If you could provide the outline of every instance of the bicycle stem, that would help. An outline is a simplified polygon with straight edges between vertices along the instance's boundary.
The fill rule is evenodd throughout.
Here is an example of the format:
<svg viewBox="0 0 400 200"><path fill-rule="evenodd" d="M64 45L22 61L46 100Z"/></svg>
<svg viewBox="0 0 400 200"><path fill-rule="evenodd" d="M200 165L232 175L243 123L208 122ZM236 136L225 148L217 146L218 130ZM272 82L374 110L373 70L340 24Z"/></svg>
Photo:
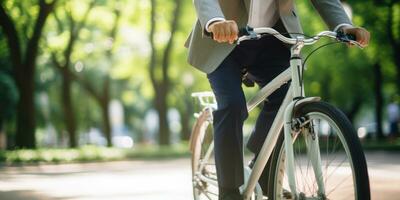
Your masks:
<svg viewBox="0 0 400 200"><path fill-rule="evenodd" d="M304 42L303 37L298 37L298 41L299 40L296 44L291 47L291 53L290 64L292 76L292 81L291 85L293 86L293 97L296 98L303 98L304 96L304 89L302 80L303 72L302 67L302 63L301 54L300 56L301 51L304 46Z"/></svg>

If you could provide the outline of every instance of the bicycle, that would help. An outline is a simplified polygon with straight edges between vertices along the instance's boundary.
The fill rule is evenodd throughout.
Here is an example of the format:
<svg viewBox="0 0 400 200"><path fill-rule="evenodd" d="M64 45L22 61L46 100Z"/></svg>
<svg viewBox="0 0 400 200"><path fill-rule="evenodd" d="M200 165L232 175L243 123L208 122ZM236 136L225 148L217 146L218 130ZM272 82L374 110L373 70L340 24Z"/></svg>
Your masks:
<svg viewBox="0 0 400 200"><path fill-rule="evenodd" d="M245 200L254 200L271 199L275 200L292 199L298 200L313 199L347 199L370 200L370 193L368 173L365 157L355 130L345 115L339 110L327 103L321 101L320 97L304 97L303 76L304 66L300 57L300 52L305 45L312 45L324 37L332 38L338 41L361 46L349 36L339 32L324 31L313 37L307 38L300 36L289 38L270 28L259 28L251 29L247 28L246 33L239 37L238 44L246 40L257 39L266 35L271 35L283 42L292 45L291 52L290 67L279 75L263 88L251 99L247 103L248 113L252 110L283 84L290 82L290 87L264 142L261 150L252 168L245 165L245 183L240 189ZM192 155L193 194L195 200L208 199L218 199L218 186L213 157L213 146L212 111L218 109L212 92L192 93L192 96L198 99L203 107L202 111L195 114L197 120L193 128L190 143ZM269 172L268 185L268 191L262 191L258 181L264 167ZM265 198L262 193L267 194Z"/></svg>

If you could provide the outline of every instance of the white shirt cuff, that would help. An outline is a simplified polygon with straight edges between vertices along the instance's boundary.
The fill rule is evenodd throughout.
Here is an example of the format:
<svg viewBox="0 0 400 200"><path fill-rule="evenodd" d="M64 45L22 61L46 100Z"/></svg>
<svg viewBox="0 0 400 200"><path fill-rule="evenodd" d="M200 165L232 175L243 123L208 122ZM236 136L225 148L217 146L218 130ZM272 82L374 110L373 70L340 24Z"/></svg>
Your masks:
<svg viewBox="0 0 400 200"><path fill-rule="evenodd" d="M211 32L209 30L209 26L212 22L219 21L225 21L225 18L217 17L210 19L206 24L205 28L207 32Z"/></svg>
<svg viewBox="0 0 400 200"><path fill-rule="evenodd" d="M334 28L333 32L336 32L340 29L344 27L350 27L350 28L355 26L352 25L347 23L343 23L338 25Z"/></svg>

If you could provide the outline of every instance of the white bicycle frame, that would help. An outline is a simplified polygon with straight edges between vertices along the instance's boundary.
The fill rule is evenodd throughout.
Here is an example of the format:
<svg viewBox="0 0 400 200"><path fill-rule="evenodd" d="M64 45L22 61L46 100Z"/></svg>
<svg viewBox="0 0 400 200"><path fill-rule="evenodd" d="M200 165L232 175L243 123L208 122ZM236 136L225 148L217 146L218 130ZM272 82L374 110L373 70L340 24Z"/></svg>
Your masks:
<svg viewBox="0 0 400 200"><path fill-rule="evenodd" d="M290 190L295 199L299 198L296 187L295 167L294 160L292 130L293 108L308 102L319 101L320 97L310 97L304 98L304 89L302 79L302 68L303 64L300 55L301 49L306 45L311 45L315 43L323 36L336 38L337 32L325 31L314 37L306 39L304 37L290 38L285 37L275 30L271 28L255 28L254 31L257 35L257 37L261 37L260 34L271 34L281 41L292 45L291 50L290 67L280 74L264 87L251 99L247 103L248 113L252 110L276 90L291 80L289 89L280 107L257 158L249 175L245 169L245 183L241 188L245 200L250 200L255 190L257 194L257 200L262 200L263 195L260 187L258 181L265 166L270 157L279 137L282 127L284 128L284 143L286 159L286 171L289 184ZM321 160L318 145L318 137L314 137L317 139L307 142L308 155L314 171L318 187L318 195L325 195L325 187L322 177ZM208 161L213 150L213 142L207 151L202 163L200 163L200 173L204 167L204 163ZM218 185L216 181L197 173L199 179L216 186ZM203 97L209 97L210 93L195 93L191 95L197 97L202 101ZM238 43L250 39L254 39L254 36L243 36L239 38ZM212 110L216 109L216 106L208 103L200 102ZM355 40L350 43L360 46Z"/></svg>

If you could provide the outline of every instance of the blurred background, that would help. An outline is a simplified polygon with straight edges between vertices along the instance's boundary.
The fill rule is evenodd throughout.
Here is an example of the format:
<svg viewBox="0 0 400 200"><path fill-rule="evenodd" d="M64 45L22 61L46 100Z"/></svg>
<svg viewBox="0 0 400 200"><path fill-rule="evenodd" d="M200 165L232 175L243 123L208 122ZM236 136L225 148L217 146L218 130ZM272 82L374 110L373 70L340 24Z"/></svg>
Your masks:
<svg viewBox="0 0 400 200"><path fill-rule="evenodd" d="M113 1L99 0L2 0L0 4L0 159L3 165L33 163L58 163L82 161L119 160L130 158L155 158L186 157L189 153L187 146L192 126L195 120L194 113L200 111L200 107L191 96L192 92L211 90L206 76L189 65L186 61L187 52L183 45L196 19L192 1L184 0L117 0ZM399 132L400 72L400 0L349 0L343 2L347 12L356 26L363 26L371 32L371 44L366 49L350 48L343 44L331 45L316 52L309 60L305 79L307 96L321 96L323 100L332 103L341 109L353 123L366 149L375 150L400 150ZM296 1L304 30L307 35L313 35L327 28L310 3L305 1ZM250 133L257 113L253 113L248 120L245 129L246 136ZM255 94L258 88L245 89L248 98ZM313 50L315 46L306 50L305 56Z"/></svg>

